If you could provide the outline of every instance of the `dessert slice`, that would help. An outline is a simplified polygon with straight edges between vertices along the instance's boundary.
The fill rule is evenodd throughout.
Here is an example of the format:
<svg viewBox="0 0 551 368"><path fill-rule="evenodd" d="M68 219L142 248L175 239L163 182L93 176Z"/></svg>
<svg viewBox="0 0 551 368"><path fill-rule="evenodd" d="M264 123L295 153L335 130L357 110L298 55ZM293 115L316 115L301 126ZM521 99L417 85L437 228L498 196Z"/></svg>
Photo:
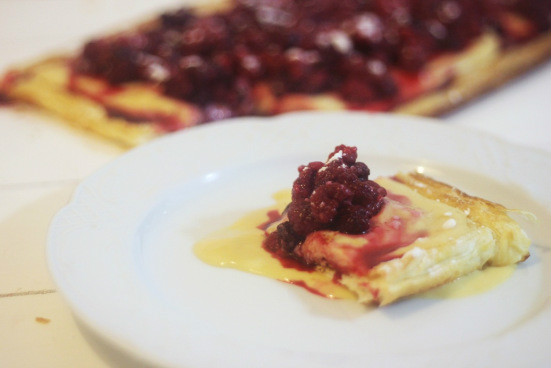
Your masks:
<svg viewBox="0 0 551 368"><path fill-rule="evenodd" d="M517 223L507 216L507 209L500 205L464 193L452 187L417 173L404 174L400 173L390 178L380 178L374 181L368 180L369 170L365 164L357 162L356 147L338 146L325 163L315 162L299 168L299 176L293 185L292 200L282 217L268 227L264 247L279 257L293 259L320 270L333 272L335 280L356 294L360 302L386 305L404 297L425 291L486 267L511 265L525 260L528 256L529 239Z"/></svg>

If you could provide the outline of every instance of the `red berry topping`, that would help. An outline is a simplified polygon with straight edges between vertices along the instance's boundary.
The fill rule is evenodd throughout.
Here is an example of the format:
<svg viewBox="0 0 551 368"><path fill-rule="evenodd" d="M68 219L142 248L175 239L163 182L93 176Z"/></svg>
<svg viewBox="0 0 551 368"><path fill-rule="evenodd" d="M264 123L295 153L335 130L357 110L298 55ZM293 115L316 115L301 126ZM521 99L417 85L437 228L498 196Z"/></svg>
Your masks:
<svg viewBox="0 0 551 368"><path fill-rule="evenodd" d="M363 163L357 161L357 148L340 145L329 155L326 163L312 162L305 166L299 166L299 175L293 184L292 195L292 200L287 209L288 220L278 226L277 231L270 235L267 245L272 251L292 256L294 248L305 239L308 234L321 230L332 230L350 234L361 234L368 231L370 219L378 213L383 206L386 190L375 182L368 179L370 169Z"/></svg>
<svg viewBox="0 0 551 368"><path fill-rule="evenodd" d="M185 8L161 15L156 22L143 29L91 41L85 46L75 67L77 71L103 77L113 84L141 81L157 84L167 95L195 103L205 111L205 121L262 113L254 109L254 86L260 81L268 85L276 95L295 93L336 93L353 106L361 107L374 102L383 102L390 107L402 99L400 81L393 72L399 70L417 73L434 57L445 52L460 50L488 29L501 34L507 43L527 39L551 28L551 1L546 0L317 0L236 0L232 8L207 15L198 15Z"/></svg>

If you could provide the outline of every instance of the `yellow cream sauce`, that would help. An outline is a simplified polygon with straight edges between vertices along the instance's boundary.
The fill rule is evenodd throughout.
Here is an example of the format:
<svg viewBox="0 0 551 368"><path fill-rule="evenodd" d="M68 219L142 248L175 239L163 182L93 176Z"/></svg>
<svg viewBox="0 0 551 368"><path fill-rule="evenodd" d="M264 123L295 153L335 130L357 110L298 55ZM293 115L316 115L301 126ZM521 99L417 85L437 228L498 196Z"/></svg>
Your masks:
<svg viewBox="0 0 551 368"><path fill-rule="evenodd" d="M265 236L264 231L259 229L259 225L269 220L267 213L274 210L281 213L291 199L290 191L286 190L275 194L274 198L276 202L275 206L251 212L229 227L216 232L195 244L194 249L195 255L204 262L213 266L233 268L305 287L311 291L330 298L339 299L355 299L354 294L344 287L338 285L332 281L333 273L313 272L292 268L283 267L281 263L261 246Z"/></svg>
<svg viewBox="0 0 551 368"><path fill-rule="evenodd" d="M281 213L290 200L291 195L288 189L275 194L273 197L276 203L273 207L256 210L246 215L229 227L216 232L198 242L194 246L194 254L204 262L214 266L232 268L294 284L304 287L312 292L333 299L356 299L356 295L344 287L333 282L333 272L310 271L284 267L281 262L262 247L265 234L258 226L268 221L268 211L275 211ZM419 295L428 298L458 298L485 292L504 282L513 272L516 266L506 267L490 267L482 271L475 271L452 282Z"/></svg>

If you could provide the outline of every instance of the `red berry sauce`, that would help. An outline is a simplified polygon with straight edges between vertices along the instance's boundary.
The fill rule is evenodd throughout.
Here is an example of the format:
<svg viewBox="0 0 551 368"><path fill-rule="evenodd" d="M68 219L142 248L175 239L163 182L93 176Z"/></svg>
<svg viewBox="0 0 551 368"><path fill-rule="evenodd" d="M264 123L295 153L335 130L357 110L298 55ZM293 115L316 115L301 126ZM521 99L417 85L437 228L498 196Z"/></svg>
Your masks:
<svg viewBox="0 0 551 368"><path fill-rule="evenodd" d="M370 172L369 168L363 162L357 162L357 148L340 145L330 154L326 163L318 162L312 162L298 168L299 174L293 185L292 192L292 200L286 210L288 220L278 225L277 230L270 234L264 244L265 248L274 254L285 257L296 258L295 249L309 234L322 230L331 230L349 234L364 234L370 230L370 219L376 215L383 207L386 190L375 182L368 179Z"/></svg>

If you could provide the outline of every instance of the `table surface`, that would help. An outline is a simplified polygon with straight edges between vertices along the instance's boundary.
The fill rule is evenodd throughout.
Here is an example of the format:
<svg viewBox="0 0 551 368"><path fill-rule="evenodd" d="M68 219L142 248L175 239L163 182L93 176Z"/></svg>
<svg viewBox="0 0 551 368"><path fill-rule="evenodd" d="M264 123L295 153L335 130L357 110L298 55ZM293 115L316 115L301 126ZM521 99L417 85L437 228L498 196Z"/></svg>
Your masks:
<svg viewBox="0 0 551 368"><path fill-rule="evenodd" d="M45 258L46 234L53 215L68 202L76 186L91 173L123 153L123 149L69 128L48 117L2 108L0 112L0 365L7 367L76 367L141 366L136 362L111 348L78 323L56 289L48 271ZM0 0L0 71L12 65L34 59L46 54L75 47L84 39L108 29L116 28L128 20L140 19L155 10L169 7L182 2L165 0L156 2L140 1L72 0ZM528 74L442 118L444 124L491 133L513 144L522 145L551 153L551 62L547 62Z"/></svg>

